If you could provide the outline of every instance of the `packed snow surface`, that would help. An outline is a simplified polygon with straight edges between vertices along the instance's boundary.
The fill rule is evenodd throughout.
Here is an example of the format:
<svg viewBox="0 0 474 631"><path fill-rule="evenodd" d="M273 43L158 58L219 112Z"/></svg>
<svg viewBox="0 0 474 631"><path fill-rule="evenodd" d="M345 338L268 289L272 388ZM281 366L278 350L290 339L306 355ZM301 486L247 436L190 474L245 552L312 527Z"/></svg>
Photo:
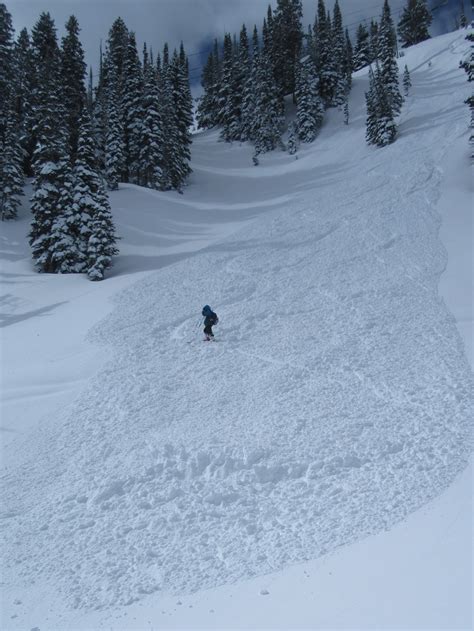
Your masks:
<svg viewBox="0 0 474 631"><path fill-rule="evenodd" d="M198 135L193 146L193 175L183 197L123 186L111 199L124 240L115 273L124 273L124 259L141 271L161 267L116 295L113 312L90 330L88 338L106 357L99 371L86 381L78 397L25 437L9 444L1 492L4 580L21 588L40 580L56 587L70 606L91 609L132 603L151 593L187 593L266 573L312 558L389 528L445 489L466 465L471 451L472 377L455 321L438 292L439 279L446 265L446 253L438 235L441 220L437 210L443 159L453 139L466 134L465 74L456 67L467 45L460 33L444 36L408 51L405 60L412 74L413 92L404 106L397 143L381 150L366 147L364 138L366 70L355 74L349 127L342 124L342 112L331 111L317 141L300 149L297 159L281 152L265 156L257 169L251 165L251 149L219 143L216 131ZM219 314L215 343L202 343L199 313L206 302ZM159 237L168 258L160 261L154 248ZM152 226L162 218L160 237L152 234ZM136 203L143 202L143 209L133 225ZM186 231L194 243L182 249ZM186 216L177 230L173 221Z"/></svg>

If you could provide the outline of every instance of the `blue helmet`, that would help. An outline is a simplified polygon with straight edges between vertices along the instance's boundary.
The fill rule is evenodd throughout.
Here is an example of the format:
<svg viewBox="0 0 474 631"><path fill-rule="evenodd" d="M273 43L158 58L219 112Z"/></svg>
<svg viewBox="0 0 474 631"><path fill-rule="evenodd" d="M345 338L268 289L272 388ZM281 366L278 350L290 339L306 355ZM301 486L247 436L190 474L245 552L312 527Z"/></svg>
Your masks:
<svg viewBox="0 0 474 631"><path fill-rule="evenodd" d="M202 310L202 315L205 316L206 316L213 312L212 311L211 307L209 305L205 305Z"/></svg>

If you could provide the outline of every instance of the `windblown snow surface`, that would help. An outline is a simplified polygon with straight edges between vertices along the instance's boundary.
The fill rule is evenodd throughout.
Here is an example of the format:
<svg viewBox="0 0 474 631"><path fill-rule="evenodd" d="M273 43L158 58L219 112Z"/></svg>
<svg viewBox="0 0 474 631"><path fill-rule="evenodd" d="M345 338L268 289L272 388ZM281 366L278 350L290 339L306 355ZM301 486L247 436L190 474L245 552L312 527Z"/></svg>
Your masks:
<svg viewBox="0 0 474 631"><path fill-rule="evenodd" d="M439 238L440 218L436 209L444 157L453 139L465 135L467 111L463 101L469 89L458 62L466 48L463 32L444 36L410 49L402 62L409 65L414 88L401 113L398 142L382 150L367 147L364 141L366 70L355 74L349 127L342 124L342 113L331 111L317 141L300 149L297 159L281 152L264 156L258 169L251 165L251 148L219 144L216 131L197 135L193 147L193 175L183 197L124 187L111 198L125 240L115 273L122 273L130 243L138 243L145 256L150 234L143 226L124 223L124 205L133 222L133 205L150 199L160 220L160 205L190 218L182 229L212 245L173 259L173 240L181 238L168 229L169 263L116 295L113 312L90 331L88 340L100 346L106 359L76 399L7 450L1 491L4 582L29 589L40 576L71 606L87 610L128 604L154 592L178 594L225 584L322 556L338 547L389 528L443 491L467 464L471 448L472 376L455 322L437 290L447 259ZM203 344L198 326L200 309L208 302L220 316L215 343ZM219 225L230 234L221 239Z"/></svg>

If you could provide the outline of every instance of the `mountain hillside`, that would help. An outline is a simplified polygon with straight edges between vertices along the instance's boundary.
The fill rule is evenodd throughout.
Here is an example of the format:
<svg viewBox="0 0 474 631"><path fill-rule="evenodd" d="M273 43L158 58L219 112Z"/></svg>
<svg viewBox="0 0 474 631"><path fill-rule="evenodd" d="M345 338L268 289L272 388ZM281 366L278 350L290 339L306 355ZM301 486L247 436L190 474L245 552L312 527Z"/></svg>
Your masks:
<svg viewBox="0 0 474 631"><path fill-rule="evenodd" d="M108 281L91 287L85 279L32 274L23 239L28 229L27 208L21 223L5 227L3 276L9 285L2 341L5 351L4 425L10 432L3 451L4 469L1 492L4 580L9 587L2 628L81 628L75 616L101 609L100 624L109 624L113 612L138 601L160 610L160 599L237 582L327 555L340 547L391 528L446 489L469 462L473 412L472 375L455 319L437 289L448 259L439 235L441 221L438 209L447 157L454 142L466 142L468 84L458 64L466 48L463 31L439 37L408 50L401 63L409 66L414 87L402 110L397 143L380 150L365 145L365 92L368 87L367 70L356 73L350 103L350 125L344 125L342 112L330 110L317 141L301 147L296 157L277 152L263 156L258 167L252 166L250 147L219 143L217 131L195 135L191 181L183 196L124 185L110 197L121 240L121 253ZM215 343L202 343L199 311L208 302L219 314ZM115 619L114 628L127 628L127 621Z"/></svg>

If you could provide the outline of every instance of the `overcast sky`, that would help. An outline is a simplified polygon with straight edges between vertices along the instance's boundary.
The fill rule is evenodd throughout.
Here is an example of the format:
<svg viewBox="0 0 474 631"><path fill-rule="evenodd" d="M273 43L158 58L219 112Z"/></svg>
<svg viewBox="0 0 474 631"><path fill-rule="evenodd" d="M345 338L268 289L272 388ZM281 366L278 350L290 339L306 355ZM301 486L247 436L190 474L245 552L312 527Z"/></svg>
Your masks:
<svg viewBox="0 0 474 631"><path fill-rule="evenodd" d="M59 38L64 35L64 24L72 13L78 18L81 29L81 38L86 54L86 63L96 68L98 63L100 40L105 41L112 22L119 16L123 18L128 28L136 33L138 45L142 48L144 40L156 51L160 51L167 40L172 49L183 41L190 59L191 77L195 82L199 77L202 51L215 36L222 40L224 32L238 33L243 22L252 30L254 22L259 28L265 16L269 0L4 0L11 15L17 35L24 26L30 31L42 11L49 11L56 24ZM360 21L365 18L379 17L384 0L339 0L345 24L352 34ZM313 22L318 0L303 0L305 25ZM400 10L407 0L390 0L393 16L397 22ZM333 0L326 0L326 7L333 11ZM269 3L275 8L276 0ZM467 6L471 0L465 0Z"/></svg>

